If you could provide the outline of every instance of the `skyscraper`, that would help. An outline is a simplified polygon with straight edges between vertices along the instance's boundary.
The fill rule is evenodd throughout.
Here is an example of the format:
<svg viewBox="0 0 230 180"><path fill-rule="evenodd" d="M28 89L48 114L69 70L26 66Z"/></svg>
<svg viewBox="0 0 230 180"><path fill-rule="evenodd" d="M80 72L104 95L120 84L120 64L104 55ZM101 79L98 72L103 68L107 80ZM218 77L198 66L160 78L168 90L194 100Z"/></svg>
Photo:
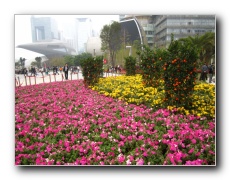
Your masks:
<svg viewBox="0 0 230 180"><path fill-rule="evenodd" d="M120 16L120 22L123 26L123 24L132 29L128 22L132 20L137 22L141 33L140 33L143 39L143 43L151 47L152 46L156 48L166 47L170 44L171 40L171 34L173 34L175 40L176 40L190 36L201 35L207 32L215 32L216 24L215 15L125 15L126 17ZM134 37L132 36L134 39L138 39L138 36Z"/></svg>
<svg viewBox="0 0 230 180"><path fill-rule="evenodd" d="M62 22L61 26L62 26L61 30L62 29L60 33L60 39L61 41L65 42L77 52L78 48L77 37L77 23L75 19L76 18L72 18L68 17Z"/></svg>
<svg viewBox="0 0 230 180"><path fill-rule="evenodd" d="M171 40L171 34L175 35L174 36L175 41L176 40L190 36L201 35L207 32L215 32L216 25L215 16L216 15L154 15L153 18L153 22L155 30L155 35L154 46L157 47L166 47L170 44Z"/></svg>
<svg viewBox="0 0 230 180"><path fill-rule="evenodd" d="M42 41L47 40L54 40L54 39L58 40L59 38L58 28L57 23L53 18L49 17L39 17L31 16L31 24L32 38L32 42Z"/></svg>
<svg viewBox="0 0 230 180"><path fill-rule="evenodd" d="M88 39L88 38L92 37L93 33L92 27L92 23L90 18L76 18L77 24L77 54L80 54L86 52L86 46Z"/></svg>

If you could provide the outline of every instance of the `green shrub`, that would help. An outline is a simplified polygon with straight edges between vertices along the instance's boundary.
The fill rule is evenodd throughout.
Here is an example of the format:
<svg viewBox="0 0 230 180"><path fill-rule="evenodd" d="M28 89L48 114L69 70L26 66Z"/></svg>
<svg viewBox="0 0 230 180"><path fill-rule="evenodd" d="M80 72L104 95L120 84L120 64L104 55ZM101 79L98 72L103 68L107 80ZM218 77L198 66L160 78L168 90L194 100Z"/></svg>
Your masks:
<svg viewBox="0 0 230 180"><path fill-rule="evenodd" d="M162 68L163 60L166 56L167 58L167 51L163 49L152 50L148 47L147 46L143 46L143 50L142 51L137 53L140 57L141 61L140 65L141 71L141 73L143 77L143 84L146 86L154 87L156 88L158 87L163 76L163 70Z"/></svg>
<svg viewBox="0 0 230 180"><path fill-rule="evenodd" d="M126 57L125 56L125 61L126 75L129 76L137 74L136 73L136 59L134 57L130 56Z"/></svg>
<svg viewBox="0 0 230 180"><path fill-rule="evenodd" d="M83 59L80 61L80 65L82 68L82 74L84 78L84 84L88 86L94 85L94 84L98 82L99 78L103 75L103 56L96 56L95 58L91 57L87 58L88 59Z"/></svg>
<svg viewBox="0 0 230 180"><path fill-rule="evenodd" d="M167 106L186 107L184 108L189 109L192 105L192 96L195 84L195 82L197 75L196 69L197 53L195 47L190 44L189 42L185 42L183 43L179 41L174 41L172 37L172 41L168 49L168 56L164 61L163 69L164 69L165 92L165 97L164 101Z"/></svg>

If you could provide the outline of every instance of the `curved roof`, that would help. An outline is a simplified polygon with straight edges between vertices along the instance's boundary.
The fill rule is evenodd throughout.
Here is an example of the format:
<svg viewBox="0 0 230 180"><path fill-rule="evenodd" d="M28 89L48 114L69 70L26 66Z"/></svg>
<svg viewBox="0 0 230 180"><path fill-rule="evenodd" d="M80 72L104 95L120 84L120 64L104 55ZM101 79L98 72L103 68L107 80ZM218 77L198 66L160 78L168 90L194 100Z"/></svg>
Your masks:
<svg viewBox="0 0 230 180"><path fill-rule="evenodd" d="M139 40L141 44L145 43L143 41L143 35L141 29L141 27L136 19L131 16L131 18L124 19L120 21L121 27L123 29L127 30L128 35L129 37L129 41L131 41L131 43L136 40Z"/></svg>
<svg viewBox="0 0 230 180"><path fill-rule="evenodd" d="M54 57L62 57L66 55L76 55L76 51L65 42L57 40L52 40L50 41L40 41L32 43L18 45L17 48L21 48L32 51L37 53L44 54L48 59Z"/></svg>

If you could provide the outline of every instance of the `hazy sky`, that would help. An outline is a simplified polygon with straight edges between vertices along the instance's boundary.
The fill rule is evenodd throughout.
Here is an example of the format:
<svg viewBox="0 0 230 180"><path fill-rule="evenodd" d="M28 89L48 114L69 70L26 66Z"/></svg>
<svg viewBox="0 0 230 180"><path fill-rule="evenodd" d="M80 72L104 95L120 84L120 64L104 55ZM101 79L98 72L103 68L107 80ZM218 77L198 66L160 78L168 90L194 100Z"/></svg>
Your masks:
<svg viewBox="0 0 230 180"><path fill-rule="evenodd" d="M68 19L80 17L87 17L91 18L92 22L93 29L94 29L98 32L100 31L102 27L106 24L110 24L112 20L113 21L119 21L119 16L117 15L33 15L36 17L52 17L57 21L59 30L61 30L61 25L63 21L67 21ZM15 15L15 47L20 44L32 43L31 28L30 19L31 15ZM43 56L40 54L36 53L23 49L19 48L15 48L15 59L19 59L21 57L28 59L33 59L38 56Z"/></svg>

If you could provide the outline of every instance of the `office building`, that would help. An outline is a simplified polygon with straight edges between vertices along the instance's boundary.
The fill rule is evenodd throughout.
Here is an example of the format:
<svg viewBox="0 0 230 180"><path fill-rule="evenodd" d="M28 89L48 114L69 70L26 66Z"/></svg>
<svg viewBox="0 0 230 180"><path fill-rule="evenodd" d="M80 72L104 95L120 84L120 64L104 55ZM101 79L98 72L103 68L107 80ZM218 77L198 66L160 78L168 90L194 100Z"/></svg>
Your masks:
<svg viewBox="0 0 230 180"><path fill-rule="evenodd" d="M132 35L132 41L137 38L137 40L142 39L143 43L144 44L155 48L168 47L171 41L171 34L173 34L175 40L176 40L190 36L201 35L207 32L215 32L216 26L216 22L215 15L124 15L120 15L120 21L121 25L127 29L132 29L131 24L126 22L131 21L136 22L136 26L139 30L139 37L135 36L134 38Z"/></svg>
<svg viewBox="0 0 230 180"><path fill-rule="evenodd" d="M175 35L174 36L174 39L177 40L181 38L185 38L189 36L201 35L207 32L215 32L216 26L216 24L215 15L154 15L153 17L152 15L155 32L154 47L168 47L171 41L171 34Z"/></svg>
<svg viewBox="0 0 230 180"><path fill-rule="evenodd" d="M66 43L71 47L77 52L78 48L77 31L77 23L75 19L76 18L72 18L68 17L61 23L60 40Z"/></svg>
<svg viewBox="0 0 230 180"><path fill-rule="evenodd" d="M58 40L59 38L58 27L57 23L53 18L49 17L39 17L31 16L31 26L32 38L32 42L35 42L47 40Z"/></svg>
<svg viewBox="0 0 230 180"><path fill-rule="evenodd" d="M87 44L88 39L93 36L92 23L90 18L76 18L77 28L77 54L80 54L86 52Z"/></svg>

